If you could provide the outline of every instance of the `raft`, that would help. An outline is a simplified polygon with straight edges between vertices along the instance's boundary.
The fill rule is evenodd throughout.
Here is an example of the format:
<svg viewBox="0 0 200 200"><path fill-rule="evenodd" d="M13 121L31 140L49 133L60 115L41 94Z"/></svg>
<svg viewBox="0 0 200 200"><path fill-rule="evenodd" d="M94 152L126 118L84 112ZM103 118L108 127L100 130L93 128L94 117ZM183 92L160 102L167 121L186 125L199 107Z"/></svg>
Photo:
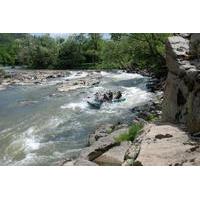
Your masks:
<svg viewBox="0 0 200 200"><path fill-rule="evenodd" d="M91 108L96 109L100 109L102 104L103 103L95 101L93 102L87 101L87 102Z"/></svg>
<svg viewBox="0 0 200 200"><path fill-rule="evenodd" d="M119 99L113 99L112 101L113 103L122 102L126 100L126 98L121 98Z"/></svg>
<svg viewBox="0 0 200 200"><path fill-rule="evenodd" d="M88 101L87 102L92 109L100 109L103 102L97 101L92 101L94 102ZM125 98L121 98L119 99L114 99L111 101L110 102L111 103L117 103L122 102L126 100ZM109 104L109 100L108 102Z"/></svg>

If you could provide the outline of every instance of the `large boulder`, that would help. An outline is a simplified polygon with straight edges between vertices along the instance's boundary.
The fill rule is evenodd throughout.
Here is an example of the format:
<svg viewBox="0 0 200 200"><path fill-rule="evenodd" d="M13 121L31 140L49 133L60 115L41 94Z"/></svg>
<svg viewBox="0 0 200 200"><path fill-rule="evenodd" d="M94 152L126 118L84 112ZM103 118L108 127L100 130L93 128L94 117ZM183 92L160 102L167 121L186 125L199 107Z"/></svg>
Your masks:
<svg viewBox="0 0 200 200"><path fill-rule="evenodd" d="M192 48L200 41L200 34L191 34L191 40L178 36L170 37L166 45L166 62L169 70L168 75L166 82L166 86L164 94L164 98L162 108L162 116L164 120L172 122L184 123L187 125L189 132L196 132L200 131L200 69L200 61L197 59L193 59L194 53L199 54L197 49Z"/></svg>
<svg viewBox="0 0 200 200"><path fill-rule="evenodd" d="M80 158L78 159L74 162L74 166L98 166L95 162L91 162L91 161L84 159Z"/></svg>
<svg viewBox="0 0 200 200"><path fill-rule="evenodd" d="M94 162L100 165L109 166L121 166L124 161L125 155L127 151L130 146L130 143L128 142L124 142L117 146L116 146L110 149L106 152L100 156L95 159Z"/></svg>
<svg viewBox="0 0 200 200"><path fill-rule="evenodd" d="M190 43L190 54L195 57L198 57L199 59L200 55L200 33L193 33L195 34L191 34Z"/></svg>
<svg viewBox="0 0 200 200"><path fill-rule="evenodd" d="M79 158L75 160L70 160L63 163L60 165L67 166L99 166L97 164L88 160L81 158Z"/></svg>
<svg viewBox="0 0 200 200"><path fill-rule="evenodd" d="M108 135L104 137L101 137L91 145L90 146L83 149L80 154L80 157L85 159L88 160L92 161L101 155L105 152L109 150L111 148L117 145L119 145L119 142L115 139L120 135L128 131L128 127L124 127L120 129L114 131Z"/></svg>
<svg viewBox="0 0 200 200"><path fill-rule="evenodd" d="M116 140L111 136L106 136L108 137L103 137L101 138L90 146L86 148L81 151L80 157L85 159L88 160L92 161L99 156L117 144Z"/></svg>
<svg viewBox="0 0 200 200"><path fill-rule="evenodd" d="M150 130L147 132L142 141L139 154L136 160L136 162L146 166L159 166L164 165L162 166L174 165L172 166L181 165L200 165L200 159L199 155L200 151L200 146L199 142L191 141L190 139L182 127L179 127L174 124L167 123L163 124L152 124Z"/></svg>

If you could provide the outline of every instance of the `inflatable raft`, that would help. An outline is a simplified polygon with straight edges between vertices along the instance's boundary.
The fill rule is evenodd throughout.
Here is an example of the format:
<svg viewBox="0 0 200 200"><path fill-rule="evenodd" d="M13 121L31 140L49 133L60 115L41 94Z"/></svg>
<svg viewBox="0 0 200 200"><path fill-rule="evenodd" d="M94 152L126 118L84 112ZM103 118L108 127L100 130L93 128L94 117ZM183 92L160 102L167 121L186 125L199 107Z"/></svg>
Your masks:
<svg viewBox="0 0 200 200"><path fill-rule="evenodd" d="M98 101L94 101L90 102L92 101L87 101L88 105L93 109L100 109L103 102ZM125 98L121 98L119 99L115 99L109 102L112 103L117 103L122 102L126 100Z"/></svg>
<svg viewBox="0 0 200 200"><path fill-rule="evenodd" d="M88 104L91 108L96 109L100 109L102 104L102 102L92 101L94 102L87 101Z"/></svg>

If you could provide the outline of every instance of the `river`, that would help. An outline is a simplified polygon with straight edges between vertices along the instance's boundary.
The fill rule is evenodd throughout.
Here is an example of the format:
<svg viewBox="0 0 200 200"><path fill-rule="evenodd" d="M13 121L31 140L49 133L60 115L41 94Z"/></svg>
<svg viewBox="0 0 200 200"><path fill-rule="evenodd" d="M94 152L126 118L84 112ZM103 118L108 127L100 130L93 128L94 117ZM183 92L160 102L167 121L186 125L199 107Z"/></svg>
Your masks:
<svg viewBox="0 0 200 200"><path fill-rule="evenodd" d="M57 91L56 86L60 82L65 78L56 79L56 81L50 81L45 84L37 85L10 86L6 90L0 91L0 165L55 165L61 160L68 157L76 157L82 148L88 145L88 136L100 125L106 123L118 123L116 122L129 123L133 119L134 113L131 112L131 108L143 104L153 98L153 94L147 91L146 84L149 79L138 74L129 74L120 71L114 72L107 72L101 71L102 78L100 84L94 87L78 89L74 91L62 92ZM110 104L105 102L100 110L90 109L86 101L90 97L96 92L106 90L121 90L126 100L123 102ZM76 71L71 71L67 79L72 80L78 78L87 76L88 72L79 73Z"/></svg>

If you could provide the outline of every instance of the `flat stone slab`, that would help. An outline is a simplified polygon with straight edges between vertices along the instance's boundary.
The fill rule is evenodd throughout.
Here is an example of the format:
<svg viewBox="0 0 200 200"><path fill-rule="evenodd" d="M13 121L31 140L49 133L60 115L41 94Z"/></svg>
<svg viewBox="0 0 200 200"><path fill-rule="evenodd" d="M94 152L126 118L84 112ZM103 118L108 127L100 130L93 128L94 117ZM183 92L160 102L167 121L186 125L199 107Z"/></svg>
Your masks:
<svg viewBox="0 0 200 200"><path fill-rule="evenodd" d="M106 152L94 160L97 164L103 166L101 165L108 166L118 166L122 165L122 164L124 161L125 156L127 149L128 151L129 146L130 146L128 142L124 142L122 143L118 146L116 146L110 149Z"/></svg>
<svg viewBox="0 0 200 200"><path fill-rule="evenodd" d="M108 136L99 138L99 139L90 146L86 148L81 151L80 157L85 159L88 160L92 161L101 155L105 152L109 150L111 148L117 145L118 143L115 138L116 138L123 133L128 131L128 130L127 126L126 128L122 128L112 132Z"/></svg>
<svg viewBox="0 0 200 200"><path fill-rule="evenodd" d="M117 143L115 139L111 136L106 136L108 137L103 137L101 138L90 146L86 148L81 151L80 157L85 159L88 160L92 161L99 156L109 149L116 145Z"/></svg>
<svg viewBox="0 0 200 200"><path fill-rule="evenodd" d="M83 159L79 159L74 162L74 166L99 166L94 162L92 162L88 160Z"/></svg>
<svg viewBox="0 0 200 200"><path fill-rule="evenodd" d="M176 165L174 166L183 165L200 165L200 143L191 140L188 136L186 132L181 129L176 125L172 124L166 124L161 124L160 125L152 124L150 130L146 134L143 139L140 150L139 154L136 160L137 161L146 166L163 166Z"/></svg>

